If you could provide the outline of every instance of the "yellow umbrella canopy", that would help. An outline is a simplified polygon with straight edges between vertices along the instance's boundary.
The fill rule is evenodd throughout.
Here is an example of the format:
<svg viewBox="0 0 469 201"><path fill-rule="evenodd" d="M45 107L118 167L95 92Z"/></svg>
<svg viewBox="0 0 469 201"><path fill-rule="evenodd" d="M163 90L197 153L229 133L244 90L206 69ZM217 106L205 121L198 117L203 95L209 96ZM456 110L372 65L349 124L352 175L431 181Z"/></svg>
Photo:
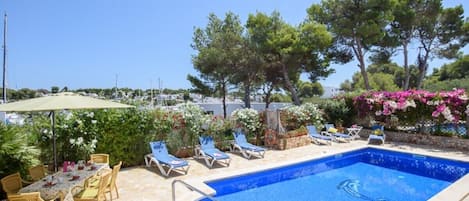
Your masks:
<svg viewBox="0 0 469 201"><path fill-rule="evenodd" d="M9 112L18 112L41 111L48 111L72 109L93 109L116 108L129 108L134 106L123 104L105 100L98 99L86 96L83 96L76 94L68 92L63 92L65 93L60 93L42 97L24 100L5 104L0 105L0 111Z"/></svg>
<svg viewBox="0 0 469 201"><path fill-rule="evenodd" d="M94 109L117 108L130 108L134 106L108 101L80 95L68 92L64 92L48 96L24 100L0 105L0 111L9 112L20 112L43 111L51 111L51 118L53 138L54 169L57 171L56 137L54 129L55 125L55 110L66 110L89 109Z"/></svg>

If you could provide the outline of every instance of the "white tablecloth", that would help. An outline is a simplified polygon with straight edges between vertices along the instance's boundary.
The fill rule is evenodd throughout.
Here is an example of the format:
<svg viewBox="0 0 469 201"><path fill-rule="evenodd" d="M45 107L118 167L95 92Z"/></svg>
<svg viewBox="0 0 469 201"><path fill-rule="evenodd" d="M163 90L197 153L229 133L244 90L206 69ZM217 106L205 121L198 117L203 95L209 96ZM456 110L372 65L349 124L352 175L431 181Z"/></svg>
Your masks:
<svg viewBox="0 0 469 201"><path fill-rule="evenodd" d="M30 185L20 189L19 193L36 192L40 192L41 196L44 200L51 200L56 198L58 192L62 192L65 197L64 201L73 201L73 196L71 193L72 188L75 186L83 186L86 179L91 177L91 176L95 175L101 170L105 168L109 168L109 165L99 164L95 164L96 169L91 170L90 166L86 167L82 170L77 170L70 172L65 172L59 171L52 175L56 183L50 187L45 184L47 183L45 179L37 181ZM75 180L72 180L72 175L79 176L79 178Z"/></svg>

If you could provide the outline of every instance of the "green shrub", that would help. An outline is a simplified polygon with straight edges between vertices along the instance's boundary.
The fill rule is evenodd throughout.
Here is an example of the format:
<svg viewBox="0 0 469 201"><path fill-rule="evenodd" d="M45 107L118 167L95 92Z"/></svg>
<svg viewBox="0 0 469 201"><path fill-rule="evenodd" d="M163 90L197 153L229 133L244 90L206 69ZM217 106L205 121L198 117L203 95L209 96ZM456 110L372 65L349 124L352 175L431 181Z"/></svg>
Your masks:
<svg viewBox="0 0 469 201"><path fill-rule="evenodd" d="M40 163L38 159L39 158L40 150L33 146L29 142L28 137L28 133L25 133L20 127L13 125L6 125L0 122L0 178L1 178L12 173L19 172L23 175L23 179L27 175L28 175L27 171L29 167L36 165Z"/></svg>
<svg viewBox="0 0 469 201"><path fill-rule="evenodd" d="M345 100L341 99L337 99L339 100L330 100L323 102L320 106L321 109L323 109L325 118L328 122L345 125L349 125L352 120L351 117L353 116L351 108L349 108L346 104Z"/></svg>

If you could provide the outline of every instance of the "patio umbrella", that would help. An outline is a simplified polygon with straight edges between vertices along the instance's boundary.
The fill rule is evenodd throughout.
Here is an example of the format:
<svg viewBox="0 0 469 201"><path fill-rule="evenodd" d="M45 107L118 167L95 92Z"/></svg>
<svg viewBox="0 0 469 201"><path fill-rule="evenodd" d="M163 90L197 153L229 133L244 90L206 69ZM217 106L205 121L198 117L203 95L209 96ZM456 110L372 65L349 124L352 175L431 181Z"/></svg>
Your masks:
<svg viewBox="0 0 469 201"><path fill-rule="evenodd" d="M0 111L9 112L22 112L45 111L51 111L51 117L53 146L54 166L54 170L57 171L57 163L56 142L56 138L54 129L55 125L55 111L65 110L88 109L120 108L130 108L134 106L108 101L80 95L68 92L53 94L49 96L42 97L24 100L0 105Z"/></svg>

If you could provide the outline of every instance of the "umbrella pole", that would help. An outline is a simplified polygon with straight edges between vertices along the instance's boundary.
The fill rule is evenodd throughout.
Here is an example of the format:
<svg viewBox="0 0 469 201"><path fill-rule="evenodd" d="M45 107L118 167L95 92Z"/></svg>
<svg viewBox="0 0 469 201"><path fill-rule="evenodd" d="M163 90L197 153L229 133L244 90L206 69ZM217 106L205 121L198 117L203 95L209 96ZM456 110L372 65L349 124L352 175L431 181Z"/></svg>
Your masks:
<svg viewBox="0 0 469 201"><path fill-rule="evenodd" d="M57 161L56 144L55 126L55 113L53 110L51 113L52 130L53 147L53 151L54 165L54 171L57 172L58 170Z"/></svg>

